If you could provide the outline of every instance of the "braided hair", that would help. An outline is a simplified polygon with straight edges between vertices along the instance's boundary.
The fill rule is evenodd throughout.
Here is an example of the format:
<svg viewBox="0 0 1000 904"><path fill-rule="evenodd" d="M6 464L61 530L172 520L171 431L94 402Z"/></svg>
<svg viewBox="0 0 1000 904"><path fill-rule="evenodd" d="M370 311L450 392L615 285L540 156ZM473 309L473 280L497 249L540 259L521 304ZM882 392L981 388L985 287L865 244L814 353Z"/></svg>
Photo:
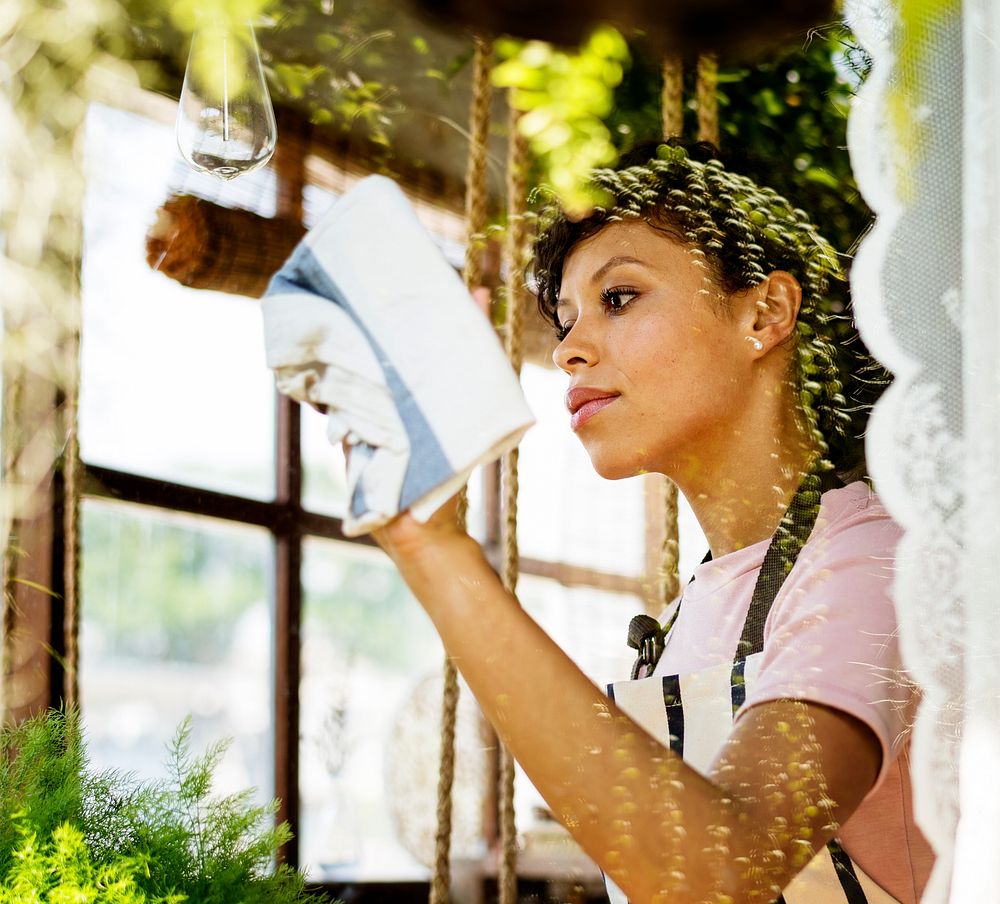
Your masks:
<svg viewBox="0 0 1000 904"><path fill-rule="evenodd" d="M671 140L666 143L637 149L616 169L598 169L593 176L594 187L608 201L582 220L572 221L552 204L543 212L533 265L540 312L558 330L557 305L564 261L574 247L612 222L643 220L678 237L701 254L720 288L728 294L755 287L776 269L791 273L802 286L802 300L794 333L794 382L806 428L819 452L819 460L803 481L799 499L810 508L818 508L825 477L834 472L847 481L865 473L863 437L870 409L889 381L889 375L870 357L852 324L845 272L836 250L821 236L807 215L773 190L726 169L712 145ZM779 543L791 553L794 541L791 508L779 528Z"/></svg>

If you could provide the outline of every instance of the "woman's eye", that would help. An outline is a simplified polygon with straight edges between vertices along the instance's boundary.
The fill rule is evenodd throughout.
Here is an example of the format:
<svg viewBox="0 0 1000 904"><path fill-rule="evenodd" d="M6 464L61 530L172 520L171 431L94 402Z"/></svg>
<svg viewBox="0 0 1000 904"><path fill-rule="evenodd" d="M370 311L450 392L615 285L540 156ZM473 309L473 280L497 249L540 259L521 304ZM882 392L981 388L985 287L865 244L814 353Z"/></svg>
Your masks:
<svg viewBox="0 0 1000 904"><path fill-rule="evenodd" d="M623 309L639 294L636 290L625 287L617 287L603 290L601 294L602 302L611 313L617 313Z"/></svg>
<svg viewBox="0 0 1000 904"><path fill-rule="evenodd" d="M568 323L558 325L555 331L556 339L560 342L564 340L571 330L575 322L566 322Z"/></svg>

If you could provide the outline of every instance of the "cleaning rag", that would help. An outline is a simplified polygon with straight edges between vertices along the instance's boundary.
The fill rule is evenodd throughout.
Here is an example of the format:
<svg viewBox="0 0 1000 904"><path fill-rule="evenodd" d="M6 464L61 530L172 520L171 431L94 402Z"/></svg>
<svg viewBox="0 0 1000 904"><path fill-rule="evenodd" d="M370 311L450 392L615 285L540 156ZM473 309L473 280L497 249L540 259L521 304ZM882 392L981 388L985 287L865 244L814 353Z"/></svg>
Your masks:
<svg viewBox="0 0 1000 904"><path fill-rule="evenodd" d="M347 475L349 509L342 528L348 537L370 532L407 509L422 522L466 483L474 467L494 460L517 443L533 421L518 380L485 316L478 310L463 283L420 224L409 202L393 180L371 175L340 198L304 238L272 280L262 300L267 365L274 370L279 391L328 412L327 435L332 444L346 441L349 448Z"/></svg>

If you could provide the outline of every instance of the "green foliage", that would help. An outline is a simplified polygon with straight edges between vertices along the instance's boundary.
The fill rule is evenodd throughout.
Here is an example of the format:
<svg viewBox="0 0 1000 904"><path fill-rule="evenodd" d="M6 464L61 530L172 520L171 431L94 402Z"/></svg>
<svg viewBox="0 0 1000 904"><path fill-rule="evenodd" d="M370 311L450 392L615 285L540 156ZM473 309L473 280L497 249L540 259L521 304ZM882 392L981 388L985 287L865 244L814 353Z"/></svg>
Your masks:
<svg viewBox="0 0 1000 904"><path fill-rule="evenodd" d="M190 722L181 725L168 750L169 780L147 784L117 772L90 773L77 717L53 712L8 729L0 737L0 812L8 817L0 821L0 874L22 883L55 862L65 864L59 879L70 890L73 883L112 883L118 897L66 897L61 890L48 897L0 899L0 901L64 902L195 901L204 904L292 904L313 899L305 894L303 876L286 866L270 869L277 848L291 837L286 825L273 826L274 806L253 806L250 790L227 796L212 795L213 774L227 746L219 743L200 756L190 754ZM52 840L39 844L38 837Z"/></svg>
<svg viewBox="0 0 1000 904"><path fill-rule="evenodd" d="M268 870L277 847L291 837L286 825L273 826L274 805L263 807L252 806L250 790L222 797L212 796L212 776L228 745L220 742L198 757L189 752L190 722L186 722L176 733L168 751L169 780L125 796L119 836L114 847L146 856L157 868L141 883L148 893L161 896L177 892L203 904L253 904L257 902L292 902L302 898L303 881L300 875L283 864L272 873ZM112 803L122 799L121 788L105 789L105 802Z"/></svg>
<svg viewBox="0 0 1000 904"><path fill-rule="evenodd" d="M0 904L143 904L157 902L164 904L179 904L186 899L178 894L150 900L140 889L136 878L149 872L144 860L120 856L110 862L99 865L94 864L82 833L67 822L59 826L52 832L51 841L39 843L36 833L24 827L21 817L16 816L10 823L21 837L20 845L13 852L13 864L0 888Z"/></svg>
<svg viewBox="0 0 1000 904"><path fill-rule="evenodd" d="M29 721L20 726L6 729L0 734L0 877L7 875L13 864L14 852L23 832L31 832L43 838L51 837L59 825L67 821L78 825L82 817L84 796L83 781L86 765L84 749L75 736L76 724L59 713L54 712L46 717ZM17 824L8 817L20 814Z"/></svg>
<svg viewBox="0 0 1000 904"><path fill-rule="evenodd" d="M289 101L319 122L385 148L384 155L370 161L374 169L389 167L393 154L405 153L410 165L419 165L421 130L413 124L432 118L459 133L464 127L471 49L469 42L431 30L414 34L413 22L384 0L311 0L293 4L271 0L258 20L262 54L276 102ZM849 71L858 51L848 30L834 24L752 63L721 65L719 93L722 150L729 166L774 189L808 212L839 251L851 249L872 218L855 186L846 149L846 115L858 77ZM610 165L637 142L661 138L661 59L635 34L623 37L611 29L600 29L577 52L566 52L541 42L499 40L495 83L513 89L513 103L525 112L521 125L536 157L535 180L549 184L569 208L578 213L594 201L584 186L586 174L595 166ZM181 35L162 30L162 0L124 0L140 43L158 43L161 53L173 53ZM691 100L685 112L685 135L696 133L696 110ZM694 60L686 63L686 97L694 97ZM261 4L264 0L212 0L217 5ZM927 0L907 0L907 9ZM179 23L185 16L175 11L172 18Z"/></svg>
<svg viewBox="0 0 1000 904"><path fill-rule="evenodd" d="M170 4L163 4L175 24L184 31L190 33L206 21L214 21L231 28L240 26L259 17L269 4L269 0L171 0Z"/></svg>
<svg viewBox="0 0 1000 904"><path fill-rule="evenodd" d="M774 190L808 212L823 234L841 254L852 248L871 222L871 214L861 198L852 173L846 146L846 122L854 91L865 72L859 70L859 49L846 26L836 25L812 34L806 44L789 46L752 65L724 65L719 68L720 147L727 166ZM633 61L616 93L614 109L607 122L621 152L626 152L638 143L661 138L661 63L640 43L633 45ZM697 109L692 100L684 111L685 135L697 133ZM695 77L693 65L685 65L685 97L694 97Z"/></svg>
<svg viewBox="0 0 1000 904"><path fill-rule="evenodd" d="M455 70L455 60L441 58L427 39L388 25L387 6L358 0L309 0L276 8L262 36L262 55L272 87L278 95L292 98L300 109L304 108L313 123L332 126L343 132L359 134L388 151L399 120L409 112L400 101L400 84L412 89L415 83L446 87Z"/></svg>
<svg viewBox="0 0 1000 904"><path fill-rule="evenodd" d="M564 207L572 214L583 214L602 199L590 183L590 173L594 168L615 163L617 152L604 119L611 114L614 104L614 89L621 82L624 68L629 60L629 49L622 35L608 25L595 30L576 53L567 53L541 41L521 42L506 38L497 42L497 53L503 61L493 70L493 84L511 89L510 102L524 113L518 127L527 139L547 181L552 185Z"/></svg>

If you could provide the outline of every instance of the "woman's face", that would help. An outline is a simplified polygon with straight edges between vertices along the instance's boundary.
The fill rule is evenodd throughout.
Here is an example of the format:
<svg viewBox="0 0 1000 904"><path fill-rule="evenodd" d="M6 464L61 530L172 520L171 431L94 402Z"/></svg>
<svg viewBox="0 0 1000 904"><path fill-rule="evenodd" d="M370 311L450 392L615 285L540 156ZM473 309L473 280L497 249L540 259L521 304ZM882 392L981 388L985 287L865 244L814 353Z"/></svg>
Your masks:
<svg viewBox="0 0 1000 904"><path fill-rule="evenodd" d="M711 466L713 458L724 454L736 431L744 430L748 398L754 382L752 344L747 338L755 314L745 292L729 297L717 285L696 250L643 222L612 223L574 247L565 259L557 313L565 335L553 355L554 363L571 377L567 400L572 426L587 450L598 473L611 480L654 470L676 477Z"/></svg>

